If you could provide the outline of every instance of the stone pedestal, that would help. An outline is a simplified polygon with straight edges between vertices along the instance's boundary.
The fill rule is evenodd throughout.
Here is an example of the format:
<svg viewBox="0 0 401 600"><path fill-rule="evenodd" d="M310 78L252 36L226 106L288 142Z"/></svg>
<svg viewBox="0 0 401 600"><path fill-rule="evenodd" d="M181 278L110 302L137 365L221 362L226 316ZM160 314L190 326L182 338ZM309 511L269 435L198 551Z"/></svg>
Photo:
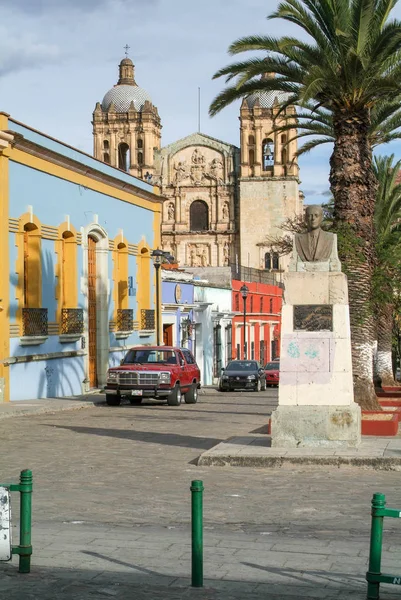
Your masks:
<svg viewBox="0 0 401 600"><path fill-rule="evenodd" d="M360 408L353 400L353 386L347 279L342 272L317 271L313 272L290 272L284 275L284 302L282 316L279 401L279 406L271 415L272 447L354 447L360 444L361 418Z"/></svg>

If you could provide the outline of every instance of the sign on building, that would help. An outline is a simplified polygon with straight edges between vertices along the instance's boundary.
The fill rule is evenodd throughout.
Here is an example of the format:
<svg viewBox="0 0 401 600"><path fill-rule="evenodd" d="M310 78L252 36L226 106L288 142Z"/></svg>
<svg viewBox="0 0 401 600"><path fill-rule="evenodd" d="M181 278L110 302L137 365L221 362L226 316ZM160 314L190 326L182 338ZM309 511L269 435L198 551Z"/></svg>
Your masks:
<svg viewBox="0 0 401 600"><path fill-rule="evenodd" d="M11 520L11 515L10 492L8 488L0 487L0 561L7 561L11 559L12 555L12 543Z"/></svg>

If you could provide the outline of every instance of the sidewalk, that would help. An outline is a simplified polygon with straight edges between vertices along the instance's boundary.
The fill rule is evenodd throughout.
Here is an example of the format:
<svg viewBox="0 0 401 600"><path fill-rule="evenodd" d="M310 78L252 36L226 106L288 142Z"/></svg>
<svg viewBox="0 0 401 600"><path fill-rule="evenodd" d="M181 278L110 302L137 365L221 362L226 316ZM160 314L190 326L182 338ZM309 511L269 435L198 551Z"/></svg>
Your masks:
<svg viewBox="0 0 401 600"><path fill-rule="evenodd" d="M19 401L0 403L0 420L18 416L52 413L63 411L84 409L105 403L105 396L99 392L95 392L81 396L75 396L60 398Z"/></svg>
<svg viewBox="0 0 401 600"><path fill-rule="evenodd" d="M360 447L345 449L346 448L330 449L320 447L312 448L299 448L289 449L271 448L271 437L265 434L253 434L247 436L233 437L220 443L202 454L197 462L198 466L233 466L270 468L292 465L350 466L386 470L401 471L401 436L391 437L385 437L363 436Z"/></svg>

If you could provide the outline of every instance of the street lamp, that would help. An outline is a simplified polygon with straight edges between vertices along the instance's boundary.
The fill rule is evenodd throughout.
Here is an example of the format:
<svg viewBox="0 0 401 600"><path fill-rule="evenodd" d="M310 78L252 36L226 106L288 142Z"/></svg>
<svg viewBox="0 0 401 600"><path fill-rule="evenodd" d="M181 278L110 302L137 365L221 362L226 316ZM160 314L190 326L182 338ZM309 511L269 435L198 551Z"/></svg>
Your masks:
<svg viewBox="0 0 401 600"><path fill-rule="evenodd" d="M243 300L243 305L244 307L243 312L244 334L244 351L243 353L245 361L247 358L247 353L246 332L246 302L249 291L249 288L245 285L247 284L243 284L240 290Z"/></svg>
<svg viewBox="0 0 401 600"><path fill-rule="evenodd" d="M159 273L161 264L162 264L165 253L161 249L156 249L152 251L152 256L154 265L156 272L156 342L157 346L160 346L160 277Z"/></svg>

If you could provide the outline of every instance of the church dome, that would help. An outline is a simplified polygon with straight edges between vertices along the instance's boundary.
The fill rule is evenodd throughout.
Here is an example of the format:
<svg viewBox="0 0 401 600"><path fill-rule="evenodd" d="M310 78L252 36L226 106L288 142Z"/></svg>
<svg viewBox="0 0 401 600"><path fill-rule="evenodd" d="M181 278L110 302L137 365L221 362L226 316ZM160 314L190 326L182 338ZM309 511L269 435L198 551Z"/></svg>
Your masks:
<svg viewBox="0 0 401 600"><path fill-rule="evenodd" d="M287 92L271 90L264 91L259 91L252 94L247 97L246 100L249 108L253 108L258 99L261 108L272 108L277 101L278 104L282 104L286 102L291 95ZM264 73L261 78L261 81L269 79L274 79L275 75L274 73Z"/></svg>
<svg viewBox="0 0 401 600"><path fill-rule="evenodd" d="M291 94L281 91L260 91L250 95L246 99L249 108L253 108L257 100L259 99L260 107L265 108L272 108L276 101L278 104L282 104L287 101Z"/></svg>
<svg viewBox="0 0 401 600"><path fill-rule="evenodd" d="M105 94L101 104L103 112L107 112L112 102L118 114L128 112L132 101L133 102L136 110L141 111L144 105L145 101L151 101L150 95L142 88L136 85L128 84L117 84Z"/></svg>

